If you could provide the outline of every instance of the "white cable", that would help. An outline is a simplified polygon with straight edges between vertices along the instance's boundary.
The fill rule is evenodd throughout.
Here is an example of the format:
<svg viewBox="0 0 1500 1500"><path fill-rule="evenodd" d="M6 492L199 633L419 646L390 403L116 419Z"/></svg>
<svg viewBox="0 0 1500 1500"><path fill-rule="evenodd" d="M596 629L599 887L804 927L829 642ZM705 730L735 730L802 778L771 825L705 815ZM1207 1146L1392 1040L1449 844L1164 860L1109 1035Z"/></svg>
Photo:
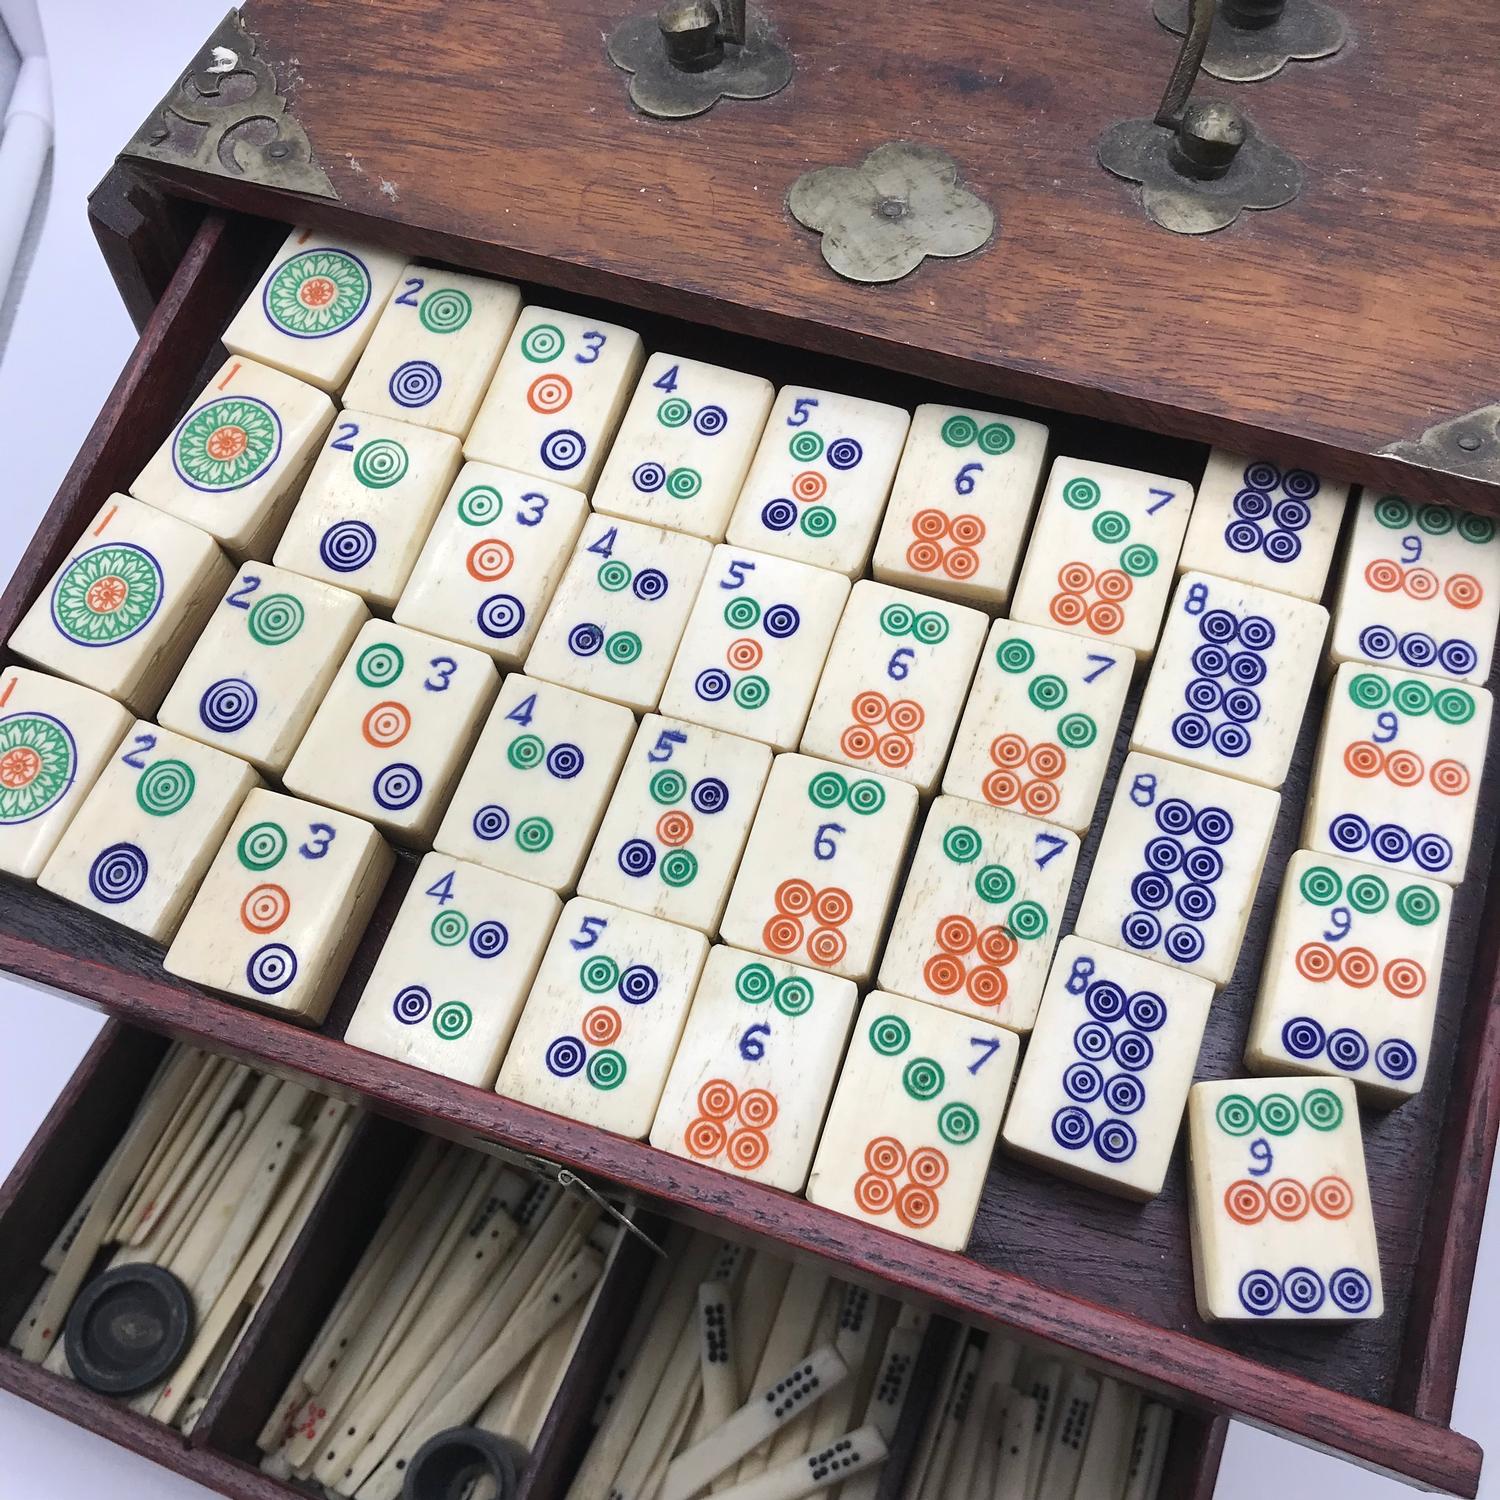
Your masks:
<svg viewBox="0 0 1500 1500"><path fill-rule="evenodd" d="M0 299L8 290L21 244L34 207L53 138L53 112L50 74L35 0L0 0L0 14L21 56L21 66L4 118L4 135L0 142Z"/></svg>

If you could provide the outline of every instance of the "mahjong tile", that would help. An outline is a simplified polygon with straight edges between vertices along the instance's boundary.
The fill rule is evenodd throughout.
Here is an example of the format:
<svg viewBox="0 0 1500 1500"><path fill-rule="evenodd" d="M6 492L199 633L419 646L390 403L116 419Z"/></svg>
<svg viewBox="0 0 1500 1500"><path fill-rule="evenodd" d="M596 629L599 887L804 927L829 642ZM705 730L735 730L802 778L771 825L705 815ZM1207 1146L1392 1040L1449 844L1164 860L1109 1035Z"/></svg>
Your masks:
<svg viewBox="0 0 1500 1500"><path fill-rule="evenodd" d="M734 544L859 576L869 558L910 425L909 415L901 408L832 392L787 385L780 391L730 521L727 539Z"/></svg>
<svg viewBox="0 0 1500 1500"><path fill-rule="evenodd" d="M1427 1068L1452 898L1451 888L1416 876L1382 874L1362 864L1323 853L1297 851L1290 860L1283 881L1277 915L1261 971L1260 990L1246 1048L1246 1064L1257 1073L1312 1073L1350 1077L1365 1095L1382 1104L1396 1104L1420 1092Z"/></svg>
<svg viewBox="0 0 1500 1500"><path fill-rule="evenodd" d="M1190 1212L1196 1298L1200 1315L1207 1321L1341 1322L1378 1319L1384 1310L1379 1259L1354 1087L1346 1080L1273 1078L1217 1081L1194 1085L1188 1103Z"/></svg>
<svg viewBox="0 0 1500 1500"><path fill-rule="evenodd" d="M39 878L40 886L163 944L169 941L221 844L231 821L259 778L244 760L138 720L85 798Z"/></svg>
<svg viewBox="0 0 1500 1500"><path fill-rule="evenodd" d="M586 522L526 659L527 674L618 702L638 711L655 710L700 586L712 548L703 539L591 514Z"/></svg>
<svg viewBox="0 0 1500 1500"><path fill-rule="evenodd" d="M866 580L855 583L834 637L800 746L803 752L896 776L930 792L939 780L988 626L980 611Z"/></svg>
<svg viewBox="0 0 1500 1500"><path fill-rule="evenodd" d="M441 508L394 613L395 621L485 650L504 667L518 667L528 652L589 511L587 501L579 491L488 464L465 464Z"/></svg>
<svg viewBox="0 0 1500 1500"><path fill-rule="evenodd" d="M218 608L198 634L187 659L162 704L157 717L162 726L240 756L268 774L284 771L360 627L369 620L369 610L355 594L263 564L245 564L230 584Z"/></svg>
<svg viewBox="0 0 1500 1500"><path fill-rule="evenodd" d="M636 726L629 709L513 673L504 682L433 842L439 851L561 891L572 891L603 815Z"/></svg>
<svg viewBox="0 0 1500 1500"><path fill-rule="evenodd" d="M1075 927L1077 935L1180 967L1223 985L1234 971L1280 803L1278 792L1132 751L1124 763Z"/></svg>
<svg viewBox="0 0 1500 1500"><path fill-rule="evenodd" d="M282 370L332 393L346 383L399 279L406 260L400 254L346 241L310 228L294 228L222 337L227 350Z"/></svg>
<svg viewBox="0 0 1500 1500"><path fill-rule="evenodd" d="M421 843L430 840L500 683L493 663L481 652L375 619L361 629L283 776L287 790L370 820L401 842Z"/></svg>
<svg viewBox="0 0 1500 1500"><path fill-rule="evenodd" d="M275 565L354 591L378 608L390 610L405 585L458 468L461 458L459 440L450 434L345 409L319 455L274 554Z"/></svg>
<svg viewBox="0 0 1500 1500"><path fill-rule="evenodd" d="M594 492L593 505L598 511L720 541L766 423L776 388L762 377L659 352L648 359Z"/></svg>
<svg viewBox="0 0 1500 1500"><path fill-rule="evenodd" d="M465 456L563 483L591 493L645 360L641 337L630 329L539 306L523 308L465 444Z"/></svg>
<svg viewBox="0 0 1500 1500"><path fill-rule="evenodd" d="M400 287L384 308L344 393L345 407L464 437L469 430L517 318L521 300L517 287L505 282L410 263L400 274Z"/></svg>
<svg viewBox="0 0 1500 1500"><path fill-rule="evenodd" d="M229 580L232 564L207 533L125 495L116 495L107 500L10 637L9 649L32 663L112 696L140 715L153 713Z"/></svg>
<svg viewBox="0 0 1500 1500"><path fill-rule="evenodd" d="M550 890L438 853L430 853L421 860L344 1036L349 1044L482 1088L491 1088L562 907L559 898Z"/></svg>
<svg viewBox="0 0 1500 1500"><path fill-rule="evenodd" d="M805 1184L853 1020L859 993L851 981L720 945L709 954L651 1132L651 1143L660 1149L789 1192L800 1192Z"/></svg>
<svg viewBox="0 0 1500 1500"><path fill-rule="evenodd" d="M1007 602L1043 477L1049 430L1041 423L946 405L922 405L916 409L874 553L871 571L879 581L997 610Z"/></svg>
<svg viewBox="0 0 1500 1500"><path fill-rule="evenodd" d="M877 990L864 998L827 1118L805 1195L811 1202L945 1249L962 1251L970 1234L1015 1070L1020 1041L1014 1033L986 1022Z"/></svg>
<svg viewBox="0 0 1500 1500"><path fill-rule="evenodd" d="M1127 647L1144 661L1154 649L1193 499L1193 487L1184 481L1116 466L1060 457L1054 461L1010 607L1012 620L1066 630Z"/></svg>
<svg viewBox="0 0 1500 1500"><path fill-rule="evenodd" d="M1254 586L1197 573L1185 573L1179 580L1132 731L1131 747L1278 789L1285 781L1326 635L1328 616L1322 605Z"/></svg>
<svg viewBox="0 0 1500 1500"><path fill-rule="evenodd" d="M707 941L699 932L603 903L576 898L564 907L496 1082L497 1093L629 1137L644 1138L650 1130L707 953Z"/></svg>
<svg viewBox="0 0 1500 1500"><path fill-rule="evenodd" d="M1003 1129L1003 1140L1014 1152L1058 1173L1127 1197L1145 1199L1159 1195L1176 1142L1214 994L1212 983L1150 960L1069 935L1061 943L1027 1047Z"/></svg>
<svg viewBox="0 0 1500 1500"><path fill-rule="evenodd" d="M132 716L112 700L75 684L15 666L0 669L0 871L26 879L35 879L131 724Z"/></svg>
<svg viewBox="0 0 1500 1500"><path fill-rule="evenodd" d="M232 355L211 379L174 430L130 486L131 495L209 533L237 556L263 556L272 549L336 413L328 394L275 369Z"/></svg>
<svg viewBox="0 0 1500 1500"><path fill-rule="evenodd" d="M375 828L364 820L261 788L249 792L163 960L167 972L250 1003L317 1023L322 1020L359 942L395 859Z"/></svg>
<svg viewBox="0 0 1500 1500"><path fill-rule="evenodd" d="M956 735L942 785L944 793L1027 813L1082 834L1091 826L1136 660L1128 650L1071 634L1001 619L993 623Z"/></svg>
<svg viewBox="0 0 1500 1500"><path fill-rule="evenodd" d="M933 800L906 880L879 972L880 987L1025 1032L1032 1027L1060 929L1079 847L1075 833L1014 813L945 795Z"/></svg>
<svg viewBox="0 0 1500 1500"><path fill-rule="evenodd" d="M1457 884L1465 876L1492 711L1492 696L1486 689L1457 685L1398 671L1347 663L1336 672L1329 693L1303 829L1303 844L1310 849L1347 855L1364 862Z"/></svg>
<svg viewBox="0 0 1500 1500"><path fill-rule="evenodd" d="M861 775L797 753L775 759L720 929L724 942L833 972L858 981L868 979L895 894L916 811L917 792L909 783L867 774Z"/></svg>
<svg viewBox="0 0 1500 1500"><path fill-rule="evenodd" d="M1437 505L1416 505L1397 496L1366 492L1357 509L1338 589L1330 647L1331 660L1382 663L1479 684L1488 679L1500 609L1500 546L1493 518Z"/></svg>
<svg viewBox="0 0 1500 1500"><path fill-rule="evenodd" d="M675 716L766 742L778 749L794 749L800 739L833 636L850 592L849 580L841 574L736 547L716 546L662 696L662 709Z"/></svg>
<svg viewBox="0 0 1500 1500"><path fill-rule="evenodd" d="M1329 481L1307 470L1239 456L1216 449L1211 452L1197 495L1179 561L1180 571L1197 571L1315 601L1322 597L1349 492L1349 485Z"/></svg>
<svg viewBox="0 0 1500 1500"><path fill-rule="evenodd" d="M642 720L577 888L580 894L691 926L712 935L716 932L770 767L771 751L762 744L662 716L646 715Z"/></svg>

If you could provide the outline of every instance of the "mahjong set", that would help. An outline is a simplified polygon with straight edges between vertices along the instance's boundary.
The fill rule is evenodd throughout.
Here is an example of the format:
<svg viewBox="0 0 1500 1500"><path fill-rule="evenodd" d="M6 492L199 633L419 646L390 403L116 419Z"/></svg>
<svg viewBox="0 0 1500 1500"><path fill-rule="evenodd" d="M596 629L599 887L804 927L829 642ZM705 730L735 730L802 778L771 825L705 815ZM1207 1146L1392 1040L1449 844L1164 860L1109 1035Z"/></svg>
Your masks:
<svg viewBox="0 0 1500 1500"><path fill-rule="evenodd" d="M144 335L0 608L0 965L145 1029L111 1034L1 1197L1 1381L234 1495L283 1496L303 1481L364 1500L426 1499L408 1469L429 1437L468 1432L500 1492L561 1500L689 1500L692 1495L1082 1500L1212 1492L1225 1416L1240 1416L1424 1485L1473 1494L1480 1450L1448 1426L1495 1129L1492 693L1500 577L1490 417L1416 423L1458 380L1436 354L1417 386L1394 355L1368 380L1375 282L1304 327L1277 293L1275 389L1241 339L1235 244L1285 234L1304 200L1187 242L1100 172L1064 238L1029 224L1004 175L1037 169L980 102L1010 85L957 64L984 49L974 17L945 39L881 4L849 54L886 83L811 82L829 18L750 15L745 55L791 37L792 83L669 123L665 87L704 88L739 52L659 78L591 16L567 120L468 67L494 45L561 74L580 22L524 0L498 18L455 3L423 34L478 90L346 57L338 4L264 0L224 22L94 197L95 229ZM101 1277L138 1263L179 1322L185 1373L100 1393L82 1332ZM406 1176L381 1170L386 1116L503 1156L421 1144ZM1134 23L1058 16L1075 56L1112 45L1136 77ZM908 98L960 164L937 189L896 100ZM1411 316L1449 317L1451 257L1437 241ZM1184 321L1164 268L1195 252L1219 256ZM736 9L705 4L661 24L680 50ZM892 1349L923 1367L913 1400L879 1404ZM959 241L972 194L999 209L990 240ZM1337 73L1329 62L1257 86L1268 101ZM893 80L895 36L932 71L923 87ZM1338 68L1395 66L1374 29ZM444 132L484 117L495 139L455 153ZM348 66L377 113L332 102ZM1133 272L1147 311L1118 315ZM1108 242L1120 272L1075 257Z"/></svg>

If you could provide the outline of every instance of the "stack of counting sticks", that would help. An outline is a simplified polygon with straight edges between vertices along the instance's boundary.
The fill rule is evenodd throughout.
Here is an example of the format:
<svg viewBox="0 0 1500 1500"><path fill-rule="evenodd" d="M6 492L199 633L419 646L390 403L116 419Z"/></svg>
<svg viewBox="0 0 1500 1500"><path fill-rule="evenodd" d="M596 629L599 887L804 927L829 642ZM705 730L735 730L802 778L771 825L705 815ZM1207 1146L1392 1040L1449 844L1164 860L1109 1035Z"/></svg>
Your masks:
<svg viewBox="0 0 1500 1500"><path fill-rule="evenodd" d="M1153 1500L1159 1491L1171 1425L1171 1410L1112 1378L1095 1376L1044 1351L1027 1353L1006 1337L972 1330L955 1342L945 1379L908 1474L901 1500Z"/></svg>
<svg viewBox="0 0 1500 1500"><path fill-rule="evenodd" d="M350 1106L228 1060L180 1046L170 1049L120 1141L42 1261L47 1277L9 1340L21 1356L108 1394L128 1397L133 1409L188 1432L346 1149L357 1116ZM112 1336L134 1317L136 1341ZM138 1341L142 1319L156 1335L148 1348Z"/></svg>
<svg viewBox="0 0 1500 1500"><path fill-rule="evenodd" d="M566 1500L686 1500L711 1495L727 1500L791 1500L814 1494L871 1500L908 1392L927 1315L832 1278L823 1267L786 1261L678 1228L646 1288L595 1416L597 1430Z"/></svg>
<svg viewBox="0 0 1500 1500"><path fill-rule="evenodd" d="M421 1493L413 1472L459 1450L488 1468L501 1500L507 1500L549 1408L621 1230L596 1204L480 1153L428 1139L418 1150L362 1258L259 1437L264 1469L280 1477L319 1483L328 1494L380 1500Z"/></svg>

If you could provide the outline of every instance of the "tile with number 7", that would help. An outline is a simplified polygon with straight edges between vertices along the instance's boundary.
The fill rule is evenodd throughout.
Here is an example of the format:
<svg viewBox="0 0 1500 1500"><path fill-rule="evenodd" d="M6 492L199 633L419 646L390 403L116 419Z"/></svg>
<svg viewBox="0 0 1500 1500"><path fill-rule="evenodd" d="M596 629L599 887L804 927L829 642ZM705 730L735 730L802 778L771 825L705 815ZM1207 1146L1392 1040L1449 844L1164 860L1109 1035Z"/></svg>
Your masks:
<svg viewBox="0 0 1500 1500"><path fill-rule="evenodd" d="M1062 921L1079 847L1077 835L1018 814L943 795L932 803L908 875L880 969L880 987L1026 1033L1033 1025Z"/></svg>

